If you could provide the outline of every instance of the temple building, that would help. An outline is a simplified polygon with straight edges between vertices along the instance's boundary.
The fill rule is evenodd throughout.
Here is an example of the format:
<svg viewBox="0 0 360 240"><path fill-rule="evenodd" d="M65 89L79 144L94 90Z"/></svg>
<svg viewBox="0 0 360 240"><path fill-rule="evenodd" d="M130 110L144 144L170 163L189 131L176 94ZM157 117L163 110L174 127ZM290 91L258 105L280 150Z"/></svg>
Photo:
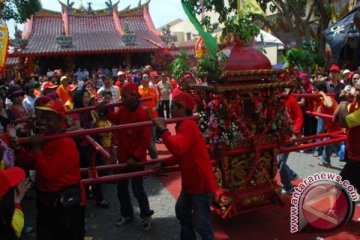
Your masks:
<svg viewBox="0 0 360 240"><path fill-rule="evenodd" d="M65 4L59 1L61 12L43 9L32 16L25 24L23 34L16 34L13 43L14 50L9 55L8 60L20 62L27 73L44 73L49 69L61 69L69 71L79 68L96 69L100 67L107 68L130 65L136 67L151 63L156 65L156 59L161 58L162 49L166 48L166 44L156 30L149 12L149 1L143 4L139 3L138 7L132 8L128 7L118 12L118 2L114 4L110 1L106 1L107 8L99 10L93 10L90 2L87 8L81 6L77 9L73 8L72 4Z"/></svg>

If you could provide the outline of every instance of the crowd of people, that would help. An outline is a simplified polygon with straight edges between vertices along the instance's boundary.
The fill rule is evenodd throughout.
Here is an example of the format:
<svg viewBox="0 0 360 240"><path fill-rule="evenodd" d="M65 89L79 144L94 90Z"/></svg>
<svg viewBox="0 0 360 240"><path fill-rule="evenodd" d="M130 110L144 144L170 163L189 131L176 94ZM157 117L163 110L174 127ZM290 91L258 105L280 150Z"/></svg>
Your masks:
<svg viewBox="0 0 360 240"><path fill-rule="evenodd" d="M152 159L156 159L158 155L155 143L161 138L173 156L167 164L179 163L182 176L182 191L176 205L176 215L181 225L181 239L197 239L194 229L205 239L214 239L210 218L211 193L216 190L217 186L204 140L194 121L186 119L176 125L176 135L171 135L163 119L174 117L184 117L193 115L195 103L191 96L181 90L187 83L196 81L191 74L186 74L181 80L176 82L165 72L154 71L150 65L140 70L132 70L120 68L100 69L91 72L79 69L74 74L64 74L59 70L49 71L43 76L32 75L26 80L15 80L0 86L0 124L2 138L0 148L0 182L0 209L7 209L0 213L0 225L6 227L7 231L0 231L0 239L18 239L25 223L20 202L30 185L24 176L29 174L29 170L35 170L36 175L37 211L36 223L37 239L83 239L85 232L84 214L87 197L94 196L96 205L103 208L111 207L98 183L87 186L81 184L82 175L79 169L91 166L94 162L98 165L107 164L124 163L128 166L120 172L140 171L145 168L137 164L146 161L147 151ZM302 84L292 92L288 91L285 105L293 122L293 138L323 133L340 131L344 126L350 129L347 143L328 145L312 150L312 154L319 159L319 164L326 167L331 166L330 157L334 154L339 155L341 161L346 161L355 166L360 152L354 139L358 128L359 116L348 116L359 108L360 72L342 71L337 65L332 65L328 71L320 71L313 75L290 70L287 78L296 78ZM129 183L139 206L142 220L142 229L146 231L151 228L153 211L149 203L142 177L117 181L117 191L120 204L120 217L115 225L119 227L130 222L135 217L129 194ZM155 126L97 134L93 138L113 156L108 158L96 153L86 136L56 138L44 141L42 136L83 129L109 127L113 125L141 122L153 119ZM294 187L291 182L298 176L286 163L288 154L278 156L278 165L285 193L292 194ZM307 111L332 115L336 115L335 119L315 117L306 113ZM73 113L69 111L88 107L98 105L98 110ZM360 187L356 179L349 177L355 174L346 167L345 177L350 178L355 187ZM18 137L31 137L30 144L24 145L17 142ZM312 97L292 97L291 93L310 93ZM123 105L104 107L121 100ZM353 102L343 109L342 101ZM147 101L140 100L147 97Z"/></svg>
<svg viewBox="0 0 360 240"><path fill-rule="evenodd" d="M293 93L306 94L314 94L307 97L299 97L296 99L292 96L288 97L285 104L290 116L293 121L293 134L292 138L296 138L302 135L307 136L316 135L328 132L341 132L343 127L338 121L335 121L331 118L325 118L311 115L306 112L325 114L330 116L334 115L341 102L352 102L356 103L352 112L358 109L358 102L360 98L358 94L360 87L360 71L341 70L339 66L332 64L328 70L321 70L311 75L307 73L291 70L286 77L297 79L300 83L299 87L293 91ZM318 164L325 167L331 167L331 162L330 160L332 156L338 156L341 162L348 162L349 142L345 143L333 144L322 146L309 150L319 161ZM294 193L294 187L291 182L299 176L285 163L289 154L283 154L278 156L278 164L281 180L283 184L283 192L290 194ZM317 142L325 140L327 138L317 138Z"/></svg>
<svg viewBox="0 0 360 240"><path fill-rule="evenodd" d="M189 101L192 97L181 90L181 84L177 84L164 72L160 73L147 66L141 70L130 71L119 68L111 71L100 69L94 74L90 75L86 69L78 71L74 74L64 74L59 70L49 71L43 76L32 75L25 81L13 81L0 87L1 110L0 119L4 134L2 142L2 151L0 179L2 188L0 193L1 207L5 212L1 211L1 227L6 227L8 231L0 231L0 239L18 239L24 227L24 216L20 203L29 185L26 175L35 170L36 210L36 239L83 239L85 234L85 207L87 198L94 197L97 207L110 208L110 202L106 200L100 183L84 186L81 182L82 175L80 168L88 167L95 162L96 165L120 163L125 163L127 167L119 172L127 172L143 170L138 164L147 160L147 152L153 160L158 157L155 143L165 134L165 125L147 127L103 133L92 136L113 157L107 158L96 152L89 141L89 136L62 137L44 140L44 136L82 129L109 127L115 125L153 120L159 124L161 119L185 115L178 110L183 107L188 115L192 115L193 105L184 105L183 99ZM200 226L203 219L197 213L210 216L210 196L216 185L215 177L211 170L210 160L206 148L205 142L198 139L196 146L204 152L199 165L196 161L188 162L181 161L182 155L190 156L196 154L193 149L194 144L183 146L180 155L177 150L170 150L178 156L171 160L185 166L182 172L186 173L189 168L201 172L205 169L208 174L199 177L194 189L184 185L183 193L188 202L186 212L182 209L175 210L182 226L182 239L187 239L188 235L195 238L194 228L206 239L214 239L210 220ZM150 207L142 176L127 180L117 181L117 193L120 206L120 217L115 226L119 227L133 219L134 215L128 188L130 183L139 207L143 230L147 231L151 228L153 211ZM97 105L98 110L74 113L70 111ZM181 216L190 216L193 208L196 224L192 225ZM17 139L21 137L30 137L30 144L19 144ZM207 208L198 208L204 200L208 204ZM204 194L202 198L194 197L195 201L191 201L192 195ZM176 136L181 142L183 132L178 132ZM107 106L112 103L118 103L121 99L122 105ZM187 74L183 79L190 79L193 75ZM195 140L186 136L191 143ZM142 102L141 97L148 100Z"/></svg>

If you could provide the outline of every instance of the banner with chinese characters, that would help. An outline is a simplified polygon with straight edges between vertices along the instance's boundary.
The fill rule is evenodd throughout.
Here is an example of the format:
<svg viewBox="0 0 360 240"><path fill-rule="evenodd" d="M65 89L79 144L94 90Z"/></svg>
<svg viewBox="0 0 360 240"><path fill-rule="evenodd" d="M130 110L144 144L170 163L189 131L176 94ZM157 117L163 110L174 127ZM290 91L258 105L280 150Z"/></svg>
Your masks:
<svg viewBox="0 0 360 240"><path fill-rule="evenodd" d="M5 70L6 64L7 53L9 37L8 29L6 24L4 20L2 19L0 19L0 73L1 73Z"/></svg>

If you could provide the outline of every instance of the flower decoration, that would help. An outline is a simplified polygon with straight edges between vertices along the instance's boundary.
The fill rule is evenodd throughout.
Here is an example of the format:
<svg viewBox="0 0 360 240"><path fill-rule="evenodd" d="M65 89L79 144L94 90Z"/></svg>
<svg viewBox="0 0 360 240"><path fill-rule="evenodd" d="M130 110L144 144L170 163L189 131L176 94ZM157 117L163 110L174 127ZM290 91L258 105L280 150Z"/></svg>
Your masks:
<svg viewBox="0 0 360 240"><path fill-rule="evenodd" d="M221 98L217 96L210 96L209 101L197 101L197 111L200 118L199 123L200 128L208 144L214 145L219 144L224 144L229 147L232 148L238 147L242 141L258 135L271 133L272 137L280 138L282 136L291 134L292 123L288 113L285 109L284 105L279 102L279 98L272 98L269 103L265 104L260 96L254 96L249 100L240 100L234 96L230 96L230 99L225 98ZM269 104L281 107L269 107Z"/></svg>

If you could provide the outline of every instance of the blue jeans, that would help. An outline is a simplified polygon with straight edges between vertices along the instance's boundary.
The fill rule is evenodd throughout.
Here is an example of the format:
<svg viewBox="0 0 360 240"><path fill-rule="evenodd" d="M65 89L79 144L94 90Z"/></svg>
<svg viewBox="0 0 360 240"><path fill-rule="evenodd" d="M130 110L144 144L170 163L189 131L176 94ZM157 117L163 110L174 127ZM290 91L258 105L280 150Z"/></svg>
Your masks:
<svg viewBox="0 0 360 240"><path fill-rule="evenodd" d="M195 230L200 235L202 240L215 240L211 219L211 211L210 207L212 199L212 194L187 194L182 191L177 201L175 208L176 216L179 221L181 225L181 229L180 240L195 240L196 238Z"/></svg>
<svg viewBox="0 0 360 240"><path fill-rule="evenodd" d="M325 132L325 122L323 118L318 118L317 121L317 125L316 134L320 134ZM316 151L320 154L321 154L323 150L323 146L319 146L314 149L314 151ZM320 142L323 140L321 139L316 139L316 142Z"/></svg>
<svg viewBox="0 0 360 240"><path fill-rule="evenodd" d="M289 153L284 153L286 154L279 154L277 159L278 161L278 166L280 174L281 182L283 185L284 190L288 191L289 190L294 187L293 186L291 182L291 181L296 175L296 174L287 164L287 158L288 160Z"/></svg>

